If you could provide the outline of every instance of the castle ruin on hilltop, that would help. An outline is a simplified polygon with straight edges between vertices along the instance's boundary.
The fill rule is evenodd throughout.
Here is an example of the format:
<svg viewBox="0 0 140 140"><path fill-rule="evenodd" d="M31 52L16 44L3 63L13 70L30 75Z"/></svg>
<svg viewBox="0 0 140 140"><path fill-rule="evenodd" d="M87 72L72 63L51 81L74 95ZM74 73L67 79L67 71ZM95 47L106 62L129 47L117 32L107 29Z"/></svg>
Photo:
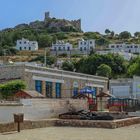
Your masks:
<svg viewBox="0 0 140 140"><path fill-rule="evenodd" d="M81 19L77 19L79 20L70 20L72 21L65 20L68 22L73 26L79 30L81 30ZM52 19L50 16L50 12L45 12L45 15L44 22L46 22L50 19Z"/></svg>

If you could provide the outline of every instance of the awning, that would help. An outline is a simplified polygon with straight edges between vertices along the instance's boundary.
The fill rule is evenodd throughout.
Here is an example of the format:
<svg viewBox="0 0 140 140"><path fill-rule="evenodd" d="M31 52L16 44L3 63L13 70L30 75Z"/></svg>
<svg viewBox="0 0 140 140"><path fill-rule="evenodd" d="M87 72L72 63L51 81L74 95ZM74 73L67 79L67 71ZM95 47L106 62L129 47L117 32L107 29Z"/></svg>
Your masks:
<svg viewBox="0 0 140 140"><path fill-rule="evenodd" d="M33 80L47 81L49 82L60 83L64 83L64 80L57 79L51 78L41 77L37 76L33 76Z"/></svg>

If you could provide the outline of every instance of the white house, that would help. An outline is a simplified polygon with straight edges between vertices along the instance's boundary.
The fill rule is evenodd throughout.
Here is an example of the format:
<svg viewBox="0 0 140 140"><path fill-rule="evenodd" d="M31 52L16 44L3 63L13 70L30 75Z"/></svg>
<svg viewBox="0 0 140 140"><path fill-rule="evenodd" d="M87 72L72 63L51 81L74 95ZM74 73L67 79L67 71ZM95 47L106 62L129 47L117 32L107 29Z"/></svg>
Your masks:
<svg viewBox="0 0 140 140"><path fill-rule="evenodd" d="M140 44L128 44L122 43L124 44L111 44L109 45L109 49L110 49L115 52L119 52L123 51L129 53L140 53Z"/></svg>
<svg viewBox="0 0 140 140"><path fill-rule="evenodd" d="M90 50L95 49L95 40L92 39L88 40L81 39L80 41L79 39L78 45L78 49L81 51L92 51Z"/></svg>
<svg viewBox="0 0 140 140"><path fill-rule="evenodd" d="M36 41L30 41L26 39L22 38L21 40L17 40L16 47L16 49L22 51L22 50L33 51L37 51L38 49L38 42Z"/></svg>
<svg viewBox="0 0 140 140"><path fill-rule="evenodd" d="M116 79L116 80L114 79L109 81L109 87L111 94L112 94L117 97L120 98L136 98L140 100L140 77L136 76L132 77L134 78L124 78Z"/></svg>
<svg viewBox="0 0 140 140"><path fill-rule="evenodd" d="M73 48L72 44L68 43L66 43L63 41L58 41L54 44L52 44L51 50L54 51L71 51Z"/></svg>

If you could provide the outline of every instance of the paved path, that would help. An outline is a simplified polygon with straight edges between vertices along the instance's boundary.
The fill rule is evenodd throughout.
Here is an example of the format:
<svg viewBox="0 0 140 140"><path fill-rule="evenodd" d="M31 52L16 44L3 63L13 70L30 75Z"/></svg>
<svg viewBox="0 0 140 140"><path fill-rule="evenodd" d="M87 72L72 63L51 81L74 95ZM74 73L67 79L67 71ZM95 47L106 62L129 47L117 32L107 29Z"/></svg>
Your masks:
<svg viewBox="0 0 140 140"><path fill-rule="evenodd" d="M140 125L134 125L136 126L124 127L126 128L112 129L105 129L87 128L81 128L63 127L50 127L41 129L27 130L21 131L21 133L16 133L16 132L0 134L0 140L140 140Z"/></svg>

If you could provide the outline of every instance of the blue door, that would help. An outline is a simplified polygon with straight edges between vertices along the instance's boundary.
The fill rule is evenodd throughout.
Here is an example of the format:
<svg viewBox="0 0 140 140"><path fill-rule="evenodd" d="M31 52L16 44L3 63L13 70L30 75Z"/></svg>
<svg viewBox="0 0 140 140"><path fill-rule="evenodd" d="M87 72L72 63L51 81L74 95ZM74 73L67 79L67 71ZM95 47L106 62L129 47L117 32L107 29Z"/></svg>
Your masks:
<svg viewBox="0 0 140 140"><path fill-rule="evenodd" d="M42 81L36 80L35 83L35 90L40 93L42 93Z"/></svg>
<svg viewBox="0 0 140 140"><path fill-rule="evenodd" d="M56 83L56 98L61 98L61 83Z"/></svg>
<svg viewBox="0 0 140 140"><path fill-rule="evenodd" d="M74 97L75 96L78 95L78 88L76 87L74 87L73 92Z"/></svg>

